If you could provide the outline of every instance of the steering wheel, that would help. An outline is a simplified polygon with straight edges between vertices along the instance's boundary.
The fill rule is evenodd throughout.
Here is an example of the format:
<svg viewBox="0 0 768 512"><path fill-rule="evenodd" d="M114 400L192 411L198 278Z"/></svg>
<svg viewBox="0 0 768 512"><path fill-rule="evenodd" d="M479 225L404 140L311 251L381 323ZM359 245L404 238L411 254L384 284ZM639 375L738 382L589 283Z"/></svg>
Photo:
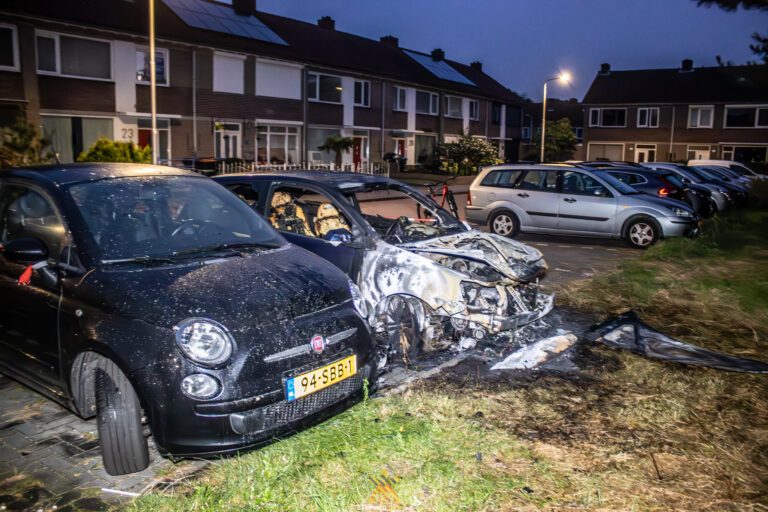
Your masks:
<svg viewBox="0 0 768 512"><path fill-rule="evenodd" d="M410 224L410 220L404 216L400 216L395 223L390 226L385 233L384 237L388 237L394 234L395 230L398 229L402 232L404 232L405 227Z"/></svg>
<svg viewBox="0 0 768 512"><path fill-rule="evenodd" d="M199 236L213 229L224 230L222 226L211 221L203 221L192 219L183 221L181 225L174 229L170 236L174 237L179 235L188 229L192 230L194 236Z"/></svg>

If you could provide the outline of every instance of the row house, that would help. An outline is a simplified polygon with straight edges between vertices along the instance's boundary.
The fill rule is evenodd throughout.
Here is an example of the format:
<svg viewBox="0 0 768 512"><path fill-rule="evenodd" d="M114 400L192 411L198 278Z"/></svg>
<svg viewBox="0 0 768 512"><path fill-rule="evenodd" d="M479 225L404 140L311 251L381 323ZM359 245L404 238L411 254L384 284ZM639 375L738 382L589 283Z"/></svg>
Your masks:
<svg viewBox="0 0 768 512"><path fill-rule="evenodd" d="M405 156L410 165L429 163L436 145L468 133L494 142L505 159L516 159L521 132L522 99L484 72L481 63L464 64L448 59L440 48L426 54L401 47L397 38L390 35L374 40L336 30L334 19L323 17L314 24L256 11L255 0L233 0L230 4L208 0L156 0L158 148L161 161L172 162L195 157L238 158L263 164L309 165L334 161L334 155L318 149L331 134L352 137L355 145L344 157L345 166L360 166L380 161L387 152ZM151 143L147 0L58 0L6 0L0 8L0 124L9 124L20 115L41 128L62 162L70 162L101 136L144 145Z"/></svg>
<svg viewBox="0 0 768 512"><path fill-rule="evenodd" d="M571 158L577 160L584 160L586 155L583 140L583 107L576 98L565 100L554 98L548 98L546 118L548 122L555 122L564 118L570 121L576 141L576 145ZM540 148L534 144L535 138L541 129L542 121L542 103L528 102L523 107L523 118L521 132L520 156L526 160L538 160Z"/></svg>
<svg viewBox="0 0 768 512"><path fill-rule="evenodd" d="M767 162L768 152L768 66L762 65L707 67L694 68L692 60L685 59L679 69L612 71L609 64L603 64L584 98L584 134L587 160L604 159L641 162L650 161L685 161L689 159L721 159L748 162Z"/></svg>

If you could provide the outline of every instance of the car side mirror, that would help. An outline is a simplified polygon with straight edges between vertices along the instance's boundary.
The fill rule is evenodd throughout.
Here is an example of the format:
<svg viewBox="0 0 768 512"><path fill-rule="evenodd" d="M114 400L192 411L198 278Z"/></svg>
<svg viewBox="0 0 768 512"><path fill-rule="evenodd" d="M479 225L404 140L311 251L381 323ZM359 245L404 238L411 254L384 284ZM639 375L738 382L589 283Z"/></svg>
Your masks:
<svg viewBox="0 0 768 512"><path fill-rule="evenodd" d="M0 243L0 253L6 260L16 263L34 263L46 260L48 257L48 250L43 241L37 238L30 237L28 238L22 238L6 242Z"/></svg>

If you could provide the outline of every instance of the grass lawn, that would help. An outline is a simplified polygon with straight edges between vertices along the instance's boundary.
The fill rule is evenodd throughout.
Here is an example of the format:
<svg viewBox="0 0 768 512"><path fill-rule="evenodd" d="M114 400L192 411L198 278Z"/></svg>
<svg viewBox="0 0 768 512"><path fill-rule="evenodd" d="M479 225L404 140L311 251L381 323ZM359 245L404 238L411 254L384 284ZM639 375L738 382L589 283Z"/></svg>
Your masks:
<svg viewBox="0 0 768 512"><path fill-rule="evenodd" d="M324 424L239 458L219 461L193 480L185 481L164 492L145 495L130 504L133 511L306 510L491 510L689 510L693 511L768 510L768 376L740 374L667 364L600 347L584 348L584 375L577 377L541 375L523 379L478 379L470 373L423 382L403 394L369 399ZM704 236L696 240L669 240L623 263L618 271L570 285L560 296L560 304L574 311L606 317L632 307L652 326L689 342L745 356L768 359L768 203L707 223Z"/></svg>

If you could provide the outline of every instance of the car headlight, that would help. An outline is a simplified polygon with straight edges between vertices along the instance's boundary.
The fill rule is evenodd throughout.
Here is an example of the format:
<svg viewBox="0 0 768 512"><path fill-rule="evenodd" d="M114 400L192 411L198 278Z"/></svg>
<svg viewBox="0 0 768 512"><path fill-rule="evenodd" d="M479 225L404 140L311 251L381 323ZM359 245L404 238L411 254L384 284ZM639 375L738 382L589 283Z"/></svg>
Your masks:
<svg viewBox="0 0 768 512"><path fill-rule="evenodd" d="M194 362L204 366L212 367L222 364L230 358L234 351L234 339L227 329L222 325L212 320L203 318L191 318L184 320L174 327L174 331L177 343L184 355Z"/></svg>
<svg viewBox="0 0 768 512"><path fill-rule="evenodd" d="M692 217L691 213L684 209L675 207L676 208L672 208L672 212L677 216L682 217Z"/></svg>
<svg viewBox="0 0 768 512"><path fill-rule="evenodd" d="M361 292L359 288L355 283L350 280L349 283L349 288L353 303L355 308L360 316L367 319L369 311L368 305L363 297Z"/></svg>

